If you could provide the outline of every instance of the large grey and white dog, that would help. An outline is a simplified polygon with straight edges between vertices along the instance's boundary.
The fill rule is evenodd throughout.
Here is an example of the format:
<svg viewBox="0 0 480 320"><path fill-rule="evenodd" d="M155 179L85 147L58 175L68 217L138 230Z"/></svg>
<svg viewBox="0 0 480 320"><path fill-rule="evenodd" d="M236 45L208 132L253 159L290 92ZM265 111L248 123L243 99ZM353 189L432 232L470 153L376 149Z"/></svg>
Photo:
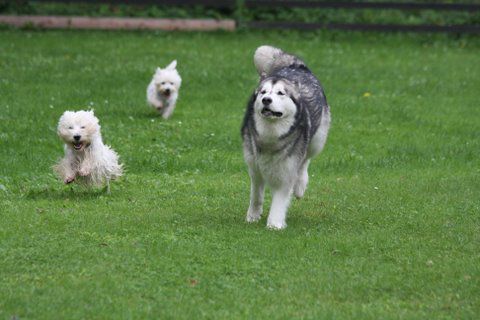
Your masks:
<svg viewBox="0 0 480 320"><path fill-rule="evenodd" d="M330 110L320 82L300 59L271 46L260 46L254 54L254 64L260 76L260 83L251 97L247 107L241 131L243 140L244 157L249 169L251 185L250 203L246 218L248 222L259 221L263 208L265 184L271 188L273 198L266 226L275 229L282 229L286 227L286 216L292 193L298 198L303 197L308 181L308 167L311 158L320 153L325 144L330 124Z"/></svg>

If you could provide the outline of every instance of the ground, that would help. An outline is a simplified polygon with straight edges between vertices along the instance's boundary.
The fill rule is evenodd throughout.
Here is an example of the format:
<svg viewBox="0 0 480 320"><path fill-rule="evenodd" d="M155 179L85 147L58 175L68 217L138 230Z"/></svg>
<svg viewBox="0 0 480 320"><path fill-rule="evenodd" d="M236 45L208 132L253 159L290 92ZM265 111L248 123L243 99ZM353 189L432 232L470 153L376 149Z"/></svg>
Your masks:
<svg viewBox="0 0 480 320"><path fill-rule="evenodd" d="M270 32L200 33L19 31L0 30L0 319L161 318L244 318L431 319L475 318L480 312L480 110L479 106L480 42L478 38L426 35ZM286 231L267 231L265 217L257 224L245 223L249 192L249 180L241 152L240 127L246 102L257 81L252 59L256 46L270 43L302 56L323 83L332 112L332 127L325 151L312 162L310 184L304 199L291 203ZM62 145L56 134L56 124L63 111L93 108L99 118L105 142L117 150L126 169L125 177L112 184L112 193L61 184L50 169L62 155ZM165 65L176 58L183 83L176 111L166 122L146 106L145 89L156 67Z"/></svg>

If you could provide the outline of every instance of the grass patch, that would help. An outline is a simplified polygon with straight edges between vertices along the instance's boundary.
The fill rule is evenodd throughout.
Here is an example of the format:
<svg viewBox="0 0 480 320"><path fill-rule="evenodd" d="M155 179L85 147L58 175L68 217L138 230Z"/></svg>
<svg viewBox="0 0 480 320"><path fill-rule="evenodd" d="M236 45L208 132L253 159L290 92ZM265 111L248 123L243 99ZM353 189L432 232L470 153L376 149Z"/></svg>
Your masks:
<svg viewBox="0 0 480 320"><path fill-rule="evenodd" d="M478 106L480 63L480 42L475 38L452 39L445 36L275 32L243 33L169 33L60 31L38 32L4 30L0 32L0 280L0 318L8 318L260 318L433 318L475 318L480 311L479 225L480 221L480 113ZM333 124L325 152L312 162L310 186L303 201L294 201L289 212L287 231L267 231L264 216L259 224L247 225L244 220L248 205L249 181L242 157L239 129L247 99L257 80L252 61L253 49L268 42L303 57L323 83L332 110ZM126 168L126 176L112 185L112 194L63 185L52 175L51 166L62 154L62 145L55 132L58 118L65 109L94 108L102 126L104 140L118 152ZM164 121L145 105L145 90L155 68L176 58L183 83L177 108L171 120Z"/></svg>

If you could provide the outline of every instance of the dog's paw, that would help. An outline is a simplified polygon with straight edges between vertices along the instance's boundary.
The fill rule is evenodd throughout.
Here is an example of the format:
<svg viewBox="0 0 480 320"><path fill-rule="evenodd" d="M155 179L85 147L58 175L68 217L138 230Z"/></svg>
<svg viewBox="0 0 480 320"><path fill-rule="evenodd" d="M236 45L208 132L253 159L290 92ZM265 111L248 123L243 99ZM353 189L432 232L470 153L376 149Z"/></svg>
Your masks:
<svg viewBox="0 0 480 320"><path fill-rule="evenodd" d="M297 180L293 191L296 198L302 198L307 188L308 180L308 175L305 173Z"/></svg>
<svg viewBox="0 0 480 320"><path fill-rule="evenodd" d="M296 185L294 187L294 193L295 197L299 199L303 197L305 193L307 187L307 183L303 181L298 181Z"/></svg>
<svg viewBox="0 0 480 320"><path fill-rule="evenodd" d="M260 206L256 208L254 207L249 207L246 217L246 221L250 223L256 222L260 220L262 213L262 206Z"/></svg>
<svg viewBox="0 0 480 320"><path fill-rule="evenodd" d="M64 179L64 183L66 184L70 184L71 183L75 180L75 176L71 177L68 177Z"/></svg>
<svg viewBox="0 0 480 320"><path fill-rule="evenodd" d="M260 216L256 216L248 215L247 213L246 220L249 224L250 223L258 222L260 220Z"/></svg>
<svg viewBox="0 0 480 320"><path fill-rule="evenodd" d="M287 224L286 223L281 221L280 222L274 221L276 222L270 221L268 221L267 224L267 228L273 230L281 230L286 228L287 226Z"/></svg>
<svg viewBox="0 0 480 320"><path fill-rule="evenodd" d="M86 169L82 169L78 171L78 174L83 177L85 177L89 175L90 175L90 171Z"/></svg>
<svg viewBox="0 0 480 320"><path fill-rule="evenodd" d="M248 223L252 223L260 221L261 215L260 213L256 213L254 214L249 211L246 216L246 220Z"/></svg>

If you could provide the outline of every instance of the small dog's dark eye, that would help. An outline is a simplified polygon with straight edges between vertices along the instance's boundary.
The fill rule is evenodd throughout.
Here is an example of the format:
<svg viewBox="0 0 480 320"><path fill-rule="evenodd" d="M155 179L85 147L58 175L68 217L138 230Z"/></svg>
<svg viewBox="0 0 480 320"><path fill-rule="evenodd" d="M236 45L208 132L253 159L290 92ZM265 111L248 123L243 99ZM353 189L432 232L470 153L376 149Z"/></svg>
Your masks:
<svg viewBox="0 0 480 320"><path fill-rule="evenodd" d="M161 82L161 85L164 85L165 83L166 82Z"/></svg>
<svg viewBox="0 0 480 320"><path fill-rule="evenodd" d="M67 128L69 129L73 129L73 127L71 126L69 127Z"/></svg>
<svg viewBox="0 0 480 320"><path fill-rule="evenodd" d="M173 85L173 82L170 82L171 85Z"/></svg>
<svg viewBox="0 0 480 320"><path fill-rule="evenodd" d="M81 126L81 129L85 129L85 126Z"/></svg>
<svg viewBox="0 0 480 320"><path fill-rule="evenodd" d="M264 94L266 93L266 90L263 90L259 93Z"/></svg>
<svg viewBox="0 0 480 320"><path fill-rule="evenodd" d="M285 95L283 92L279 91L276 93L279 95Z"/></svg>

